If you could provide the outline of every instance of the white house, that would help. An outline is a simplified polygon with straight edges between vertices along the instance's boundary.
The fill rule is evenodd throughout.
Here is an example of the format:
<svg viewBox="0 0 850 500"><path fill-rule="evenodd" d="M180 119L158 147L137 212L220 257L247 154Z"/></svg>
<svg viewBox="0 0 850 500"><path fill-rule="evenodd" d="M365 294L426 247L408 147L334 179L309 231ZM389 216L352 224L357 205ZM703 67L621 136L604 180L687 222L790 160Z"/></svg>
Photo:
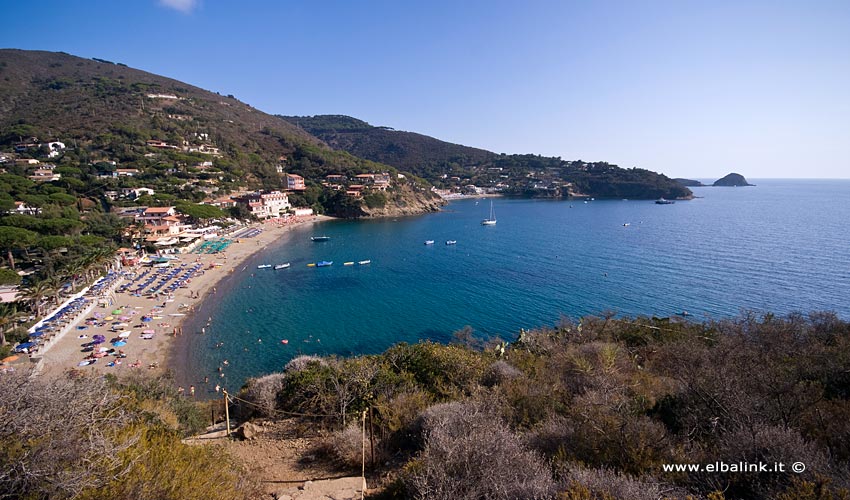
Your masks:
<svg viewBox="0 0 850 500"><path fill-rule="evenodd" d="M270 192L260 192L250 193L232 198L236 203L245 207L255 216L259 218L268 218L279 217L281 213L291 207L287 194L279 191L272 191Z"/></svg>

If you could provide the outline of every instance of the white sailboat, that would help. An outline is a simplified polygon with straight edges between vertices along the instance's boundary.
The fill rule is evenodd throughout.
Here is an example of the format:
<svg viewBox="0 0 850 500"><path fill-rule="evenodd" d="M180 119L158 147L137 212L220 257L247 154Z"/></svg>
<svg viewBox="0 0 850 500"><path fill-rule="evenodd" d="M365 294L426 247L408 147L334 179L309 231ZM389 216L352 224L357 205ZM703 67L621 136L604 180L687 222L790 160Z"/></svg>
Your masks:
<svg viewBox="0 0 850 500"><path fill-rule="evenodd" d="M493 203L491 199L490 213L489 218L482 220L481 225L489 226L492 225L496 225L497 221L495 217L493 205Z"/></svg>

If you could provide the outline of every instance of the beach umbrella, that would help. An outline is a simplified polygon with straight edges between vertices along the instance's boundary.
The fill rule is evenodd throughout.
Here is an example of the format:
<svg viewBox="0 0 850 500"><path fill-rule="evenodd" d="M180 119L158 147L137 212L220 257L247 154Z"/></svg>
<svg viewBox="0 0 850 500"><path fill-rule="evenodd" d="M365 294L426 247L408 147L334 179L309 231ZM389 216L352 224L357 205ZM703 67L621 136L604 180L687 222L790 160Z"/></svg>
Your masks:
<svg viewBox="0 0 850 500"><path fill-rule="evenodd" d="M152 334L155 333L155 330L151 329L146 329L145 331L144 329L142 333L148 334Z"/></svg>
<svg viewBox="0 0 850 500"><path fill-rule="evenodd" d="M124 315L118 317L119 320L126 321L130 320L130 316Z"/></svg>
<svg viewBox="0 0 850 500"><path fill-rule="evenodd" d="M26 342L24 343L20 344L14 349L18 352L21 352L25 349L29 349L36 346L36 343L32 342Z"/></svg>
<svg viewBox="0 0 850 500"><path fill-rule="evenodd" d="M111 314L115 315L119 315L123 313L122 309L116 309L111 312Z"/></svg>
<svg viewBox="0 0 850 500"><path fill-rule="evenodd" d="M114 318L111 316L107 316L104 318L102 318L106 321L112 321Z"/></svg>
<svg viewBox="0 0 850 500"><path fill-rule="evenodd" d="M127 338L130 336L131 332L127 331L123 331L117 336L120 338Z"/></svg>
<svg viewBox="0 0 850 500"><path fill-rule="evenodd" d="M152 318L149 316L143 316L141 320L143 322L148 322L152 321Z"/></svg>
<svg viewBox="0 0 850 500"><path fill-rule="evenodd" d="M37 338L42 336L47 332L43 331L37 331L28 335L31 338Z"/></svg>
<svg viewBox="0 0 850 500"><path fill-rule="evenodd" d="M121 341L117 341L113 343L113 346L116 347L122 347L128 344L127 343L127 342L122 340Z"/></svg>

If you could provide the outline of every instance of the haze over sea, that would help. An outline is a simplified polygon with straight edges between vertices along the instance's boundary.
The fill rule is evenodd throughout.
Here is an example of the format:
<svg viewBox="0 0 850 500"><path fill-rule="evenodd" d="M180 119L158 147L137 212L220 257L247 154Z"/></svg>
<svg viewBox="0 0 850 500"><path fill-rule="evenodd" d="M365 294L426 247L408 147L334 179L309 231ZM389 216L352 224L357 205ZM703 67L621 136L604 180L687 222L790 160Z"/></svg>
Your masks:
<svg viewBox="0 0 850 500"><path fill-rule="evenodd" d="M236 391L247 378L281 370L285 363L298 354L351 355L380 352L397 342L450 341L453 332L469 324L478 335L514 340L521 329L556 324L562 316L575 317L609 311L622 315L672 316L687 310L693 320L732 318L747 310L780 314L826 310L850 319L850 241L846 228L850 217L850 180L749 180L758 186L742 188L692 188L698 199L665 205L630 200L562 201L494 198L497 226L483 227L479 222L488 215L490 200L464 200L451 203L441 213L391 220L337 221L296 229L279 243L260 252L247 262L247 269L226 279L186 325L188 347L176 354L190 384L208 374L212 380L224 358L225 387ZM257 269L257 264L292 263L287 270ZM334 261L332 267L312 268L306 264L323 260ZM344 261L372 260L370 265L343 266ZM330 235L328 242L311 242L310 235ZM210 317L206 335L196 335ZM458 240L455 246L446 246L446 240Z"/></svg>

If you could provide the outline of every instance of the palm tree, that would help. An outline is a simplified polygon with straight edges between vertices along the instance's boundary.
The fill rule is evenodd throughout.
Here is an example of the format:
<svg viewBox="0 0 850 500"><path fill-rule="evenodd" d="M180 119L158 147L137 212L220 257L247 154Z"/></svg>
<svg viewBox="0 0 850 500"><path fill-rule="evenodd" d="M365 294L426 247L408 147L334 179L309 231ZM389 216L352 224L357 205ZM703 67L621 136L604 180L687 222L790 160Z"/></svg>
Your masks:
<svg viewBox="0 0 850 500"><path fill-rule="evenodd" d="M81 258L81 260L69 263L66 267L65 270L68 274L71 280L72 288L71 287L72 292L76 291L77 287L77 281L81 276L85 270L86 267Z"/></svg>
<svg viewBox="0 0 850 500"><path fill-rule="evenodd" d="M4 303L0 305L0 346L7 346L7 340L5 334L8 329L9 324L13 324L18 312L16 304Z"/></svg>
<svg viewBox="0 0 850 500"><path fill-rule="evenodd" d="M46 280L51 290L53 296L54 306L61 304L61 299L60 294L62 290L63 280L59 275L53 275Z"/></svg>
<svg viewBox="0 0 850 500"><path fill-rule="evenodd" d="M33 307L33 311L39 319L43 313L43 306L45 298L53 293L53 290L46 280L44 280L33 283L25 289L24 293L26 301L31 303Z"/></svg>

